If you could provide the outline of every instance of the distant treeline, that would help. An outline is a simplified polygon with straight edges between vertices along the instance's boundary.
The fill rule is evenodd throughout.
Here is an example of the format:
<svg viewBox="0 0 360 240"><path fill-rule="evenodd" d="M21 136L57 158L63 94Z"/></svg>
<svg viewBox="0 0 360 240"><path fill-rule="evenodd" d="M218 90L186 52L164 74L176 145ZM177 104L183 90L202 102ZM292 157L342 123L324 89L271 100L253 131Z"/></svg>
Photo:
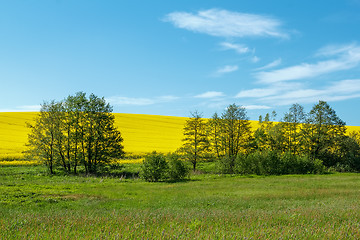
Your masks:
<svg viewBox="0 0 360 240"><path fill-rule="evenodd" d="M186 122L183 131L184 136L182 145L174 154L165 156L161 154L153 153L146 156L140 175L151 182L169 178L173 180L185 178L188 174L186 167L181 160L186 160L191 163L192 169L196 170L199 161L216 161L218 165L218 172L225 173L252 174L290 174L321 173L330 169L337 171L360 171L360 132L346 133L345 122L339 118L329 104L320 100L307 114L300 104L293 104L288 111L279 122L275 122L276 112L259 117L259 127L254 131L247 116L245 108L234 104L229 105L221 115L215 114L209 119L204 118L196 110ZM28 157L42 161L52 174L55 168L59 168L68 173L77 173L79 169L87 174L96 173L115 159L124 158L123 139L119 131L114 125L114 117L111 113L113 108L103 99L91 94L87 97L85 93L80 92L61 101L53 101L43 103L39 114L32 125L27 144L28 148L26 152ZM157 177L157 171L162 168L167 172Z"/></svg>
<svg viewBox="0 0 360 240"><path fill-rule="evenodd" d="M259 128L253 131L244 108L235 104L229 105L221 115L215 113L211 119L204 119L196 110L185 124L183 145L177 152L184 158L191 162L195 171L198 161L213 159L217 160L219 164L219 171L223 173L256 174L281 174L304 173L320 173L328 169L333 169L339 171L360 171L360 132L354 132L346 134L345 122L340 119L326 101L319 101L307 114L300 104L293 104L280 122L275 122L276 112L259 117Z"/></svg>

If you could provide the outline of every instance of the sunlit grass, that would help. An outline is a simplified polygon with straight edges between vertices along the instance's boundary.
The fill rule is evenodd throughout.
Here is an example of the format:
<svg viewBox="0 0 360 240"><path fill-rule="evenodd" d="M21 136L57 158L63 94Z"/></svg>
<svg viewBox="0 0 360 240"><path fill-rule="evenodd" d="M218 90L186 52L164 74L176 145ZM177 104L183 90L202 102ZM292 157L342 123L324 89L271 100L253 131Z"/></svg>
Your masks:
<svg viewBox="0 0 360 240"><path fill-rule="evenodd" d="M347 239L360 239L360 204L358 200L360 196L360 174L303 175L261 177L257 176L249 177L209 175L193 175L191 181L176 183L149 183L136 179L127 179L60 175L50 176L46 174L46 168L42 166L26 167L0 167L0 231L2 239L183 239Z"/></svg>

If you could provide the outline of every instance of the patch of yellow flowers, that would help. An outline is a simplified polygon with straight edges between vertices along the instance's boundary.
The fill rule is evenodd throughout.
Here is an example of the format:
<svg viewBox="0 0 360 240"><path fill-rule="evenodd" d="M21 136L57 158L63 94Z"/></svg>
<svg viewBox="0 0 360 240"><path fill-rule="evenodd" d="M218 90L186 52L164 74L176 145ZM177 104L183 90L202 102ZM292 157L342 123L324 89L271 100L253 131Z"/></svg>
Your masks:
<svg viewBox="0 0 360 240"><path fill-rule="evenodd" d="M142 155L154 151L164 153L173 152L182 145L183 129L185 122L188 118L182 117L136 114L130 114L114 113L115 119L115 124L120 131L124 139L123 143L125 152L137 155ZM0 165L14 165L13 161L4 161L4 159L18 159L23 157L22 153L26 148L27 137L30 130L25 123L33 123L33 119L39 114L35 112L0 112ZM119 160L119 163L128 163L141 162L143 159L134 159L130 160ZM359 131L360 127L348 126L348 132ZM21 161L23 165L33 165L37 161ZM259 126L257 121L250 121L254 130Z"/></svg>
<svg viewBox="0 0 360 240"><path fill-rule="evenodd" d="M0 166L18 166L22 165L21 166L25 165L29 166L30 165L39 165L39 161L33 160L18 160L10 161L2 160L4 161L0 161Z"/></svg>

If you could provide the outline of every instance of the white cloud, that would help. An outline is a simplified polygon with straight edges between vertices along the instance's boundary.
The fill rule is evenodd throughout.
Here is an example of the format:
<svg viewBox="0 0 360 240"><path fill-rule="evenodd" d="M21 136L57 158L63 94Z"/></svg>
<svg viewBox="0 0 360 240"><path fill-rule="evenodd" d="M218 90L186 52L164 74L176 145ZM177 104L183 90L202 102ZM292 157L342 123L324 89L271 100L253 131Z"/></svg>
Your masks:
<svg viewBox="0 0 360 240"><path fill-rule="evenodd" d="M281 58L280 58L278 59L277 59L270 63L262 67L255 69L257 71L269 69L273 68L281 64L282 62Z"/></svg>
<svg viewBox="0 0 360 240"><path fill-rule="evenodd" d="M40 111L41 105L22 105L24 106L19 106L12 109L0 109L0 112L36 112Z"/></svg>
<svg viewBox="0 0 360 240"><path fill-rule="evenodd" d="M262 102L270 102L276 105L286 105L294 103L310 103L315 102L319 100L330 101L339 101L349 99L360 98L360 79L352 79L350 80L344 80L332 83L332 85L321 89L315 89L307 88L292 90L285 91L272 95L261 97L258 100Z"/></svg>
<svg viewBox="0 0 360 240"><path fill-rule="evenodd" d="M254 56L251 58L251 62L256 63L261 60L260 59L260 58L256 56Z"/></svg>
<svg viewBox="0 0 360 240"><path fill-rule="evenodd" d="M111 97L105 100L114 105L130 105L143 106L155 104L155 102L153 99L145 98L137 98L121 97L117 96L119 97Z"/></svg>
<svg viewBox="0 0 360 240"><path fill-rule="evenodd" d="M196 95L195 98L216 98L225 96L224 93L215 91L209 91L207 92L206 92L202 94Z"/></svg>
<svg viewBox="0 0 360 240"><path fill-rule="evenodd" d="M279 20L268 16L235 12L218 9L210 9L208 10L200 11L196 13L180 12L173 12L167 15L164 19L165 21L173 23L176 27L186 29L192 31L219 37L237 37L258 36L262 36L282 38L288 38L287 34L283 32L280 28L282 24Z"/></svg>
<svg viewBox="0 0 360 240"><path fill-rule="evenodd" d="M351 43L353 44L341 45L329 45L324 47L317 51L318 52L314 55L317 56L332 56L348 52L354 50L352 49L356 49L357 47L355 43Z"/></svg>
<svg viewBox="0 0 360 240"><path fill-rule="evenodd" d="M352 44L352 45L337 47L339 48L331 47L325 48L319 51L318 55L329 56L337 57L333 59L321 61L313 64L304 63L297 65L281 69L265 72L260 72L255 74L255 76L260 82L265 83L272 83L285 81L296 80L307 78L316 77L324 74L331 73L337 71L350 69L356 67L360 62L360 47Z"/></svg>
<svg viewBox="0 0 360 240"><path fill-rule="evenodd" d="M227 65L223 67L218 69L216 72L218 74L223 74L233 72L238 70L238 66L234 65Z"/></svg>
<svg viewBox="0 0 360 240"><path fill-rule="evenodd" d="M166 95L166 96L157 97L156 100L162 102L168 102L173 101L179 99L179 97L174 96L170 95Z"/></svg>
<svg viewBox="0 0 360 240"><path fill-rule="evenodd" d="M248 110L253 110L266 109L270 109L271 107L264 105L247 105L243 106L243 107Z"/></svg>
<svg viewBox="0 0 360 240"><path fill-rule="evenodd" d="M266 88L260 89L262 88L255 88L257 89L245 90L240 92L234 97L239 98L257 98L269 96L276 94L279 90L274 88Z"/></svg>
<svg viewBox="0 0 360 240"><path fill-rule="evenodd" d="M219 44L226 50L235 50L237 53L242 54L246 53L250 51L250 49L244 45L231 43L227 42L223 42Z"/></svg>
<svg viewBox="0 0 360 240"><path fill-rule="evenodd" d="M152 105L160 103L169 102L179 99L178 97L172 96L163 96L152 98L133 98L127 97L116 96L108 98L107 97L106 101L113 105L126 105L143 106Z"/></svg>

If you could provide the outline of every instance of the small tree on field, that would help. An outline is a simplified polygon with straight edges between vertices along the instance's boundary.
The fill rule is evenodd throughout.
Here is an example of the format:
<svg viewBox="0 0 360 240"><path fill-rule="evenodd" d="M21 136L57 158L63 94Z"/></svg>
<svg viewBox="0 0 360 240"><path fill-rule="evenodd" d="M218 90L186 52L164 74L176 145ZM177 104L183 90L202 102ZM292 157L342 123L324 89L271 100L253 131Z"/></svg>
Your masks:
<svg viewBox="0 0 360 240"><path fill-rule="evenodd" d="M343 121L337 116L335 111L324 101L319 101L319 103L315 105L310 112L302 130L303 137L304 141L304 147L307 152L312 159L318 159L322 160L325 166L334 166L337 161L336 156L337 152L341 149L341 141L346 131L345 122Z"/></svg>
<svg viewBox="0 0 360 240"><path fill-rule="evenodd" d="M196 166L199 160L204 158L209 151L209 144L206 125L205 120L203 119L201 114L196 111L191 113L191 117L186 121L183 132L184 136L183 141L184 142L182 146L178 152L182 153L188 160L192 163L194 172L196 170Z"/></svg>
<svg viewBox="0 0 360 240"><path fill-rule="evenodd" d="M307 115L304 113L304 109L301 105L297 104L293 104L289 110L289 112L284 115L282 126L283 124L284 129L285 145L286 151L290 152L292 155L296 155L300 153L301 151L301 141L302 143L301 134L301 124L303 124Z"/></svg>
<svg viewBox="0 0 360 240"><path fill-rule="evenodd" d="M248 149L250 144L252 141L252 133L250 123L247 117L245 108L238 106L235 104L230 104L227 108L222 115L220 119L213 118L213 121L216 120L216 124L212 125L218 127L217 136L212 138L214 142L215 138L218 143L214 144L217 148L216 150L219 154L220 157L225 157L227 168L229 173L232 173L234 170L236 157L241 153L245 153Z"/></svg>

